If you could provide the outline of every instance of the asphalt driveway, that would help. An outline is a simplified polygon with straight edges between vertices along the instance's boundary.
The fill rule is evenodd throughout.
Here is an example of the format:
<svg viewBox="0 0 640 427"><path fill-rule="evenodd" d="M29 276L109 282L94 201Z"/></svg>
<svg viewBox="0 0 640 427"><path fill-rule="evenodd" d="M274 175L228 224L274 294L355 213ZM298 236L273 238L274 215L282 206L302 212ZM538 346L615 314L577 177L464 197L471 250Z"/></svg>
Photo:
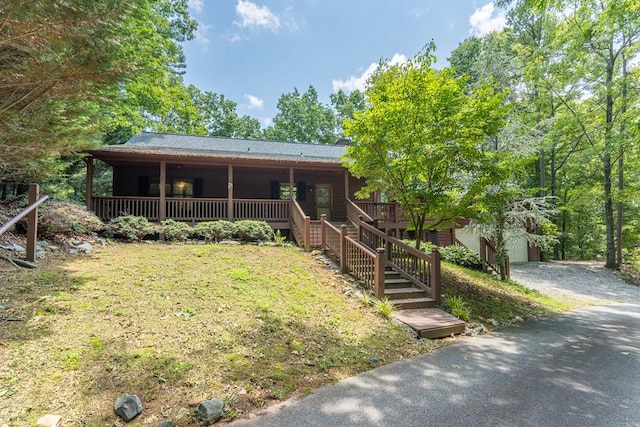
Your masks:
<svg viewBox="0 0 640 427"><path fill-rule="evenodd" d="M265 414L233 423L239 426L526 426L640 426L640 304L617 304L592 307L552 318L527 321L518 326L482 336L467 339L427 355L385 366L321 389L297 401L289 401Z"/></svg>

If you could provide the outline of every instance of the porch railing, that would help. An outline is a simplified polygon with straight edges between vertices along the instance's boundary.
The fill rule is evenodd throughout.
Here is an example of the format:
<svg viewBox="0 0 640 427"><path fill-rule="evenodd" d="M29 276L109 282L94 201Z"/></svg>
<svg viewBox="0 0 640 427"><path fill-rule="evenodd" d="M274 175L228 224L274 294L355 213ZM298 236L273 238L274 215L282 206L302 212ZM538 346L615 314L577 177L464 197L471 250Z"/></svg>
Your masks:
<svg viewBox="0 0 640 427"><path fill-rule="evenodd" d="M106 221L119 216L126 215L143 216L151 220L158 220L159 216L159 198L151 197L117 197L92 197L91 202L93 211L101 220Z"/></svg>
<svg viewBox="0 0 640 427"><path fill-rule="evenodd" d="M290 218L291 224L291 230L294 237L299 246L304 248L307 252L311 250L311 222L310 217L306 215L298 203L293 199L290 203L291 214Z"/></svg>
<svg viewBox="0 0 640 427"><path fill-rule="evenodd" d="M355 204L370 217L374 219L378 219L380 223L403 223L411 221L402 211L396 203L388 202L357 201Z"/></svg>
<svg viewBox="0 0 640 427"><path fill-rule="evenodd" d="M361 219L371 224L375 220L357 204L347 198L346 201L347 215L347 219L353 226L357 227L358 222L360 217Z"/></svg>
<svg viewBox="0 0 640 427"><path fill-rule="evenodd" d="M289 222L289 210L290 200L274 200L252 199L233 199L233 213L234 219L258 219L270 222Z"/></svg>

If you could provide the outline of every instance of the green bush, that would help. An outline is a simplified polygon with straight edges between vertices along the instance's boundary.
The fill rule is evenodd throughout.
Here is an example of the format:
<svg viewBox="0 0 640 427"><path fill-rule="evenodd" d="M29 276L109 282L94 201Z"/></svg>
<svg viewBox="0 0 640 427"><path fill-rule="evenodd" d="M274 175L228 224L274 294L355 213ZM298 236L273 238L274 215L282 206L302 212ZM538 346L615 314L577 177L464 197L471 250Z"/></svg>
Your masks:
<svg viewBox="0 0 640 427"><path fill-rule="evenodd" d="M268 241L273 241L274 237L273 229L264 221L243 220L235 223L236 229L233 236L239 240L247 242Z"/></svg>
<svg viewBox="0 0 640 427"><path fill-rule="evenodd" d="M236 229L236 225L232 222L222 220L218 221L200 222L193 227L193 235L203 239L206 241L213 241L218 242L223 240L232 238Z"/></svg>
<svg viewBox="0 0 640 427"><path fill-rule="evenodd" d="M114 218L110 220L106 227L107 235L112 237L135 241L141 239L147 235L155 233L157 231L156 227L152 224L144 217L127 215Z"/></svg>
<svg viewBox="0 0 640 427"><path fill-rule="evenodd" d="M193 229L188 223L176 221L172 219L168 219L161 222L162 228L164 234L166 239L173 241L186 241L190 238L193 233Z"/></svg>
<svg viewBox="0 0 640 427"><path fill-rule="evenodd" d="M445 261L468 268L478 270L482 270L482 262L478 254L469 248L460 246L449 246L447 247L441 247L439 250L441 255L441 259Z"/></svg>

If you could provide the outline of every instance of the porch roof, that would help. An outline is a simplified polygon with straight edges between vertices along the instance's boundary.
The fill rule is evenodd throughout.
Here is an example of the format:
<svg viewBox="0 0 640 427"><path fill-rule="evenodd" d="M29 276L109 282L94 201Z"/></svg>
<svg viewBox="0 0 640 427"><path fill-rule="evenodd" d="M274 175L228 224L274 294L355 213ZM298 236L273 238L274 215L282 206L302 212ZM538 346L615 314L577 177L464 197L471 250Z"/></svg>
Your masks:
<svg viewBox="0 0 640 427"><path fill-rule="evenodd" d="M343 145L328 145L242 139L154 133L143 133L133 137L123 145L117 145L103 146L89 151L94 157L108 161L109 158L121 158L125 156L130 160L146 157L156 158L160 157L177 158L202 158L231 160L235 159L240 160L286 163L320 163L338 166L342 163L341 157L347 152Z"/></svg>

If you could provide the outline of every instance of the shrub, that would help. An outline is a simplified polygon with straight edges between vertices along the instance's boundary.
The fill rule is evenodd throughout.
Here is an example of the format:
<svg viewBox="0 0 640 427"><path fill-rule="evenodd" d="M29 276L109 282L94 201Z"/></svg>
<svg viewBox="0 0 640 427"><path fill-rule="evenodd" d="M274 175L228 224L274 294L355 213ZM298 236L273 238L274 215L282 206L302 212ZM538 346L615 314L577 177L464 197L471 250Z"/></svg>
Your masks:
<svg viewBox="0 0 640 427"><path fill-rule="evenodd" d="M243 220L235 223L236 229L234 233L234 237L242 241L248 242L267 241L272 241L274 237L273 229L265 222L261 221Z"/></svg>
<svg viewBox="0 0 640 427"><path fill-rule="evenodd" d="M235 224L228 221L221 220L219 221L202 222L197 224L193 227L193 235L198 236L207 241L214 241L219 242L219 241L232 238L236 228Z"/></svg>
<svg viewBox="0 0 640 427"><path fill-rule="evenodd" d="M188 223L176 221L172 219L168 219L161 222L162 228L166 238L172 241L184 241L188 240L191 236L193 232L192 228Z"/></svg>
<svg viewBox="0 0 640 427"><path fill-rule="evenodd" d="M109 236L133 241L141 239L147 235L155 233L157 231L155 226L148 221L145 217L126 215L128 216L122 216L111 219L106 227L107 233Z"/></svg>
<svg viewBox="0 0 640 427"><path fill-rule="evenodd" d="M99 218L94 214L86 209L83 205L67 202L48 200L38 208L38 235L43 238L54 238L59 235L88 234L98 232L104 230L105 226ZM26 217L19 222L19 228L26 230Z"/></svg>
<svg viewBox="0 0 640 427"><path fill-rule="evenodd" d="M482 270L482 263L478 254L469 248L461 246L449 246L440 248L441 259L448 262L468 268L478 270Z"/></svg>

